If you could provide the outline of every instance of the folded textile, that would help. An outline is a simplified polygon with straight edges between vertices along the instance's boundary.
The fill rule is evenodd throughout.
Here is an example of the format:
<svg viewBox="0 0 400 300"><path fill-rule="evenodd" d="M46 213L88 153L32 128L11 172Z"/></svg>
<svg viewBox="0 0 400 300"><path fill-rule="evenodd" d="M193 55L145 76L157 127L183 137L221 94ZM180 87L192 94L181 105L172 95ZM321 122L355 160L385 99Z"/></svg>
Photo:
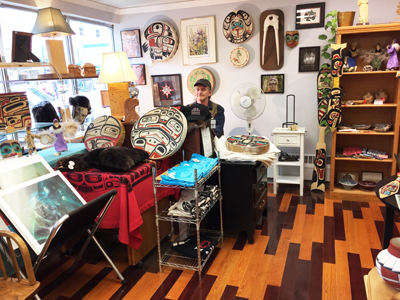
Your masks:
<svg viewBox="0 0 400 300"><path fill-rule="evenodd" d="M177 243L173 243L176 245L171 246L171 249L175 251L188 257L195 258L197 258L197 236L195 235L191 235L184 241ZM218 243L218 240L206 237L207 236L200 235L200 252L201 258L205 258L213 249Z"/></svg>

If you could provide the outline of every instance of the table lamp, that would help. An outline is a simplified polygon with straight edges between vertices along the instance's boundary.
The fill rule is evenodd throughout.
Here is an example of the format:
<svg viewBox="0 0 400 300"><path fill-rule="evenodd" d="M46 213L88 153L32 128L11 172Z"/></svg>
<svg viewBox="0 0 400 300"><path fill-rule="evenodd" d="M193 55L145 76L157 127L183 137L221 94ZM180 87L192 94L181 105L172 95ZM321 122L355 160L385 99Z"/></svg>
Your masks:
<svg viewBox="0 0 400 300"><path fill-rule="evenodd" d="M130 65L125 52L114 52L112 53L104 53L102 65L99 76L98 83L108 83L108 88L110 107L112 116L120 120L125 116L124 108L124 102L130 97L129 86L129 82L135 81L139 80Z"/></svg>
<svg viewBox="0 0 400 300"><path fill-rule="evenodd" d="M55 40L54 37L59 36L63 36L74 35L75 33L70 27L64 18L60 10L52 7L49 7L38 10L36 22L32 30L32 34L44 37L50 37L53 39L46 40L46 44L48 55L48 60L56 69L61 75L68 74L67 69L63 45L63 40ZM54 73L52 69L50 73Z"/></svg>

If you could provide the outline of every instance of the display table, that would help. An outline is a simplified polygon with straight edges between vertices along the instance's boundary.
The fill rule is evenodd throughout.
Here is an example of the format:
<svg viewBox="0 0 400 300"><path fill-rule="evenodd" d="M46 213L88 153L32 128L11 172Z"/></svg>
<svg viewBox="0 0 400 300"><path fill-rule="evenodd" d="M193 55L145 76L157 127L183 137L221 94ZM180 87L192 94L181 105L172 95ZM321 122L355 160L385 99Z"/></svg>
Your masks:
<svg viewBox="0 0 400 300"><path fill-rule="evenodd" d="M54 147L43 149L45 150L38 151L38 154L44 158L50 165L52 168L56 167L56 163L60 158L70 156L76 154L87 153L87 150L84 144L85 143L68 143L68 151L62 152L59 156L53 154L57 151L55 151Z"/></svg>
<svg viewBox="0 0 400 300"><path fill-rule="evenodd" d="M142 163L126 172L103 172L96 169L92 169L81 172L72 172L74 171L63 172L64 175L86 201L90 201L102 194L109 189L117 189L118 192L114 201L102 222L99 228L119 228L119 241L137 250L143 240L139 228L143 221L141 214L155 205L151 169L154 163ZM157 189L157 198L162 199L170 195L177 195L179 189ZM157 161L157 174L161 174L172 166L169 159L165 159L161 161Z"/></svg>

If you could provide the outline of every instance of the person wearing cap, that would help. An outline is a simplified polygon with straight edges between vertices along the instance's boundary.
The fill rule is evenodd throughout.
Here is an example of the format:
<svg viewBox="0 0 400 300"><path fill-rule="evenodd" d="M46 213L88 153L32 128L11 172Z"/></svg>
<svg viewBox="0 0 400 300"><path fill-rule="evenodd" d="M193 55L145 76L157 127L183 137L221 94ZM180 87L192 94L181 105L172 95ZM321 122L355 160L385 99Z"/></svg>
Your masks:
<svg viewBox="0 0 400 300"><path fill-rule="evenodd" d="M211 113L211 117L215 120L216 126L213 130L217 137L220 137L224 134L223 129L225 121L224 108L220 105L215 103L210 100L212 93L212 89L210 81L206 79L198 79L194 85L194 92L196 99L196 101L189 105L196 103L204 105L208 108Z"/></svg>

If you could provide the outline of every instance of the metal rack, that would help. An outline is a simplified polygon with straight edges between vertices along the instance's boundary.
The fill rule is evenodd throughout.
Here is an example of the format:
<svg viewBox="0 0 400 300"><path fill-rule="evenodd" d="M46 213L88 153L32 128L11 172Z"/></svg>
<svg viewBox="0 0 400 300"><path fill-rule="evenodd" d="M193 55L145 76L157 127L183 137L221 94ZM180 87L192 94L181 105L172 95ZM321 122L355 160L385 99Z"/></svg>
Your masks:
<svg viewBox="0 0 400 300"><path fill-rule="evenodd" d="M194 171L195 182L194 186L186 187L160 184L161 177L156 177L156 168L152 167L153 179L153 185L155 204L157 239L159 262L159 269L161 274L163 266L170 266L176 268L188 269L198 271L199 279L201 281L201 273L205 265L213 251L212 251L203 258L201 256L200 249L200 234L210 238L216 239L223 242L222 200L221 187L221 167L218 159L218 164L205 176L198 180L196 168ZM195 193L196 207L196 218L184 217L180 217L168 216L168 210L166 210L159 212L158 208L157 193L156 191L157 187L162 188L171 188L194 189ZM192 224L196 226L187 226L187 232L182 233L176 238L174 242L179 242L181 238L187 234L197 234L197 258L191 258L180 254L169 248L163 255L161 252L161 245L159 227L159 221L166 221ZM215 202L200 216L198 202L198 193L199 187L203 185L216 171L218 171L219 199ZM217 202L219 202L220 210L220 221L221 231L200 229L200 224L203 219Z"/></svg>

